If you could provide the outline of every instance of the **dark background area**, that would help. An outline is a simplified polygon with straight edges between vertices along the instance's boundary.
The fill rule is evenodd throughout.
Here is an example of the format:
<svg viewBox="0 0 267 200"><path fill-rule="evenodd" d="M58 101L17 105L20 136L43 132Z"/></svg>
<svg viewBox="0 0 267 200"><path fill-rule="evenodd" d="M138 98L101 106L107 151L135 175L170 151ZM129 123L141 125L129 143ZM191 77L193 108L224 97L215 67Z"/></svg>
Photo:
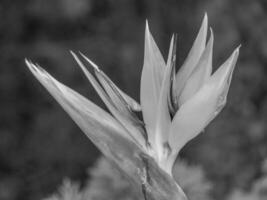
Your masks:
<svg viewBox="0 0 267 200"><path fill-rule="evenodd" d="M213 28L215 37L214 56L214 70L224 61L238 45L242 44L240 56L233 79L226 108L207 128L205 132L188 144L183 150L181 156L190 163L202 166L208 178L214 185L213 196L217 199L222 199L234 189L249 190L253 181L262 175L261 167L263 162L267 157L267 4L265 0L164 0L38 0L0 0L0 145L0 200L33 200L40 199L56 191L65 176L82 183L87 179L87 168L93 164L100 153L48 93L31 74L24 64L25 56L37 62L59 80L81 93L97 104L104 107L70 55L69 50L82 51L100 66L120 87L134 98L139 100L139 88L143 57L145 18L149 21L151 31L163 54L166 59L171 32L178 32L178 67L182 64L195 38L205 12L209 15L209 25Z"/></svg>

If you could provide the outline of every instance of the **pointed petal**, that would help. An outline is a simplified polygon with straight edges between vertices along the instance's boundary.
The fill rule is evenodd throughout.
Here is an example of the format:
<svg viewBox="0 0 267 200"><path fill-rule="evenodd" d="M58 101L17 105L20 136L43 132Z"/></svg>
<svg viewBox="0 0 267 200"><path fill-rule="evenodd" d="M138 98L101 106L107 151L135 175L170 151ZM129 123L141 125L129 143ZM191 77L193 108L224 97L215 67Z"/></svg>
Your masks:
<svg viewBox="0 0 267 200"><path fill-rule="evenodd" d="M184 103L194 95L208 79L210 76L212 72L212 61L213 47L213 43L214 39L212 29L209 41L204 51L203 52L201 57L196 67L186 82L184 89L182 91L178 101L180 106Z"/></svg>
<svg viewBox="0 0 267 200"><path fill-rule="evenodd" d="M165 68L166 64L162 55L151 33L149 29L148 23L146 20L146 31L145 46L147 46L147 49L145 49L145 58L144 62L147 61L148 61L148 66L150 69L152 73L150 76L153 80L155 87L155 93L158 97L159 96L161 85L163 79L163 75Z"/></svg>
<svg viewBox="0 0 267 200"><path fill-rule="evenodd" d="M77 55L72 52L71 52L74 58L94 88L105 104L110 111L113 115L123 126L129 132L132 137L137 143L139 145L144 148L145 148L146 144L145 140L140 131L135 125L135 122L130 120L131 119L127 118L118 110L117 109L112 100L95 79L86 68L77 56ZM93 63L93 67L94 67L96 71L99 70L97 66Z"/></svg>
<svg viewBox="0 0 267 200"><path fill-rule="evenodd" d="M124 92L117 87L116 87L121 96L122 96L128 105L131 109L132 110L137 112L141 112L142 108L141 110L141 105L135 100Z"/></svg>
<svg viewBox="0 0 267 200"><path fill-rule="evenodd" d="M174 93L178 99L179 95L180 97L181 92L184 87L187 80L195 68L205 48L206 43L207 31L207 27L208 21L206 13L205 15L202 24L197 36L191 49L184 63L179 70L176 76L176 83L174 89Z"/></svg>
<svg viewBox="0 0 267 200"><path fill-rule="evenodd" d="M112 101L117 110L123 114L121 115L125 115L125 117L129 118L129 120L136 122L136 125L142 126L142 129L144 129L144 125L132 111L130 106L123 97L119 91L118 87L113 83L105 73L101 70L99 68L95 63L88 58L82 54L81 54L86 61L93 67L96 75L99 81L102 85L105 90ZM75 54L73 53L72 53L73 55Z"/></svg>
<svg viewBox="0 0 267 200"><path fill-rule="evenodd" d="M135 112L134 114L125 100L121 95L118 90L114 87L107 77L101 72L103 71L95 71L97 77L112 101L116 108L122 116L128 119L128 121L132 123L134 127L136 127L142 135L145 140L147 141L147 135L145 129L144 123L141 121L139 119L136 115Z"/></svg>
<svg viewBox="0 0 267 200"><path fill-rule="evenodd" d="M237 60L238 54L238 48L231 56L212 76L202 87L196 94L182 105L179 110L176 114L172 122L170 130L169 143L173 152L173 158L175 159L177 154L184 145L190 140L198 135L207 125L210 121L214 119L224 106L225 104L231 78L233 70Z"/></svg>
<svg viewBox="0 0 267 200"><path fill-rule="evenodd" d="M212 75L208 81L209 84L213 84L216 85L216 89L218 96L218 101L216 107L216 115L222 110L226 103L227 95L229 90L232 77L236 64L239 54L239 52L240 46L236 48L236 49L232 54L222 65L222 66L217 69Z"/></svg>
<svg viewBox="0 0 267 200"><path fill-rule="evenodd" d="M115 83L110 80L106 74L102 71L101 72L112 86L114 88L117 90L126 102L133 111L141 111L141 105L132 98L129 96L124 92L118 88L119 87L115 85ZM89 58L84 55L85 54L80 53L80 54L82 57L99 71L99 69Z"/></svg>
<svg viewBox="0 0 267 200"><path fill-rule="evenodd" d="M144 157L144 152L133 142L129 139L125 129L111 116L100 108L79 94L57 81L43 69L34 65L26 59L26 64L34 75L58 102L76 123L97 147L100 149L103 154L116 163L116 164L127 176L134 184L138 193L142 194L141 188L143 187L143 180L145 164L150 167L149 173L150 177L149 182L144 183L149 188L147 196L152 199L169 199L173 200L177 199L186 200L185 195L180 187L176 184L172 178L159 168L155 161L148 157Z"/></svg>
<svg viewBox="0 0 267 200"><path fill-rule="evenodd" d="M171 120L168 105L168 94L170 89L171 77L174 65L173 66L173 62L175 58L175 56L173 52L175 49L174 44L175 46L175 40L173 35L172 37L169 52L168 60L166 70L165 70L162 84L160 93L159 102L157 107L156 120L155 142L157 149L157 155L159 156L158 160L163 160L168 155L164 155L165 151L167 153L164 149L166 144L167 144L168 140L169 126L170 128Z"/></svg>
<svg viewBox="0 0 267 200"><path fill-rule="evenodd" d="M113 82L109 79L107 75L97 67L95 63L92 62L89 58L85 57L84 57L94 68L95 69L95 73L99 81L100 82L107 93L113 104L122 117L126 118L135 128L139 130L145 140L147 140L147 136L143 122L139 120L135 113L132 112L129 105L122 96Z"/></svg>
<svg viewBox="0 0 267 200"><path fill-rule="evenodd" d="M155 115L155 108L157 107L161 84L162 82L162 78L165 68L165 62L152 36L149 30L148 23L146 23L145 44L145 49L144 62L141 79L141 88L140 95L142 111L143 117L146 127L148 134L149 140L152 145L154 144L154 136L153 132L155 129L156 116Z"/></svg>
<svg viewBox="0 0 267 200"><path fill-rule="evenodd" d="M215 84L215 82L218 86L218 88L226 88L228 93L228 90L231 82L233 71L239 54L239 50L241 46L238 46L229 58L212 74L209 81L213 84Z"/></svg>
<svg viewBox="0 0 267 200"><path fill-rule="evenodd" d="M25 61L28 67L33 74L40 82L58 102L71 117L85 133L88 137L94 141L94 136L96 130L97 132L97 127L102 127L98 129L108 129L118 135L120 135L115 137L123 137L129 140L131 140L125 129L109 114L99 107L76 92L54 79L53 77L40 67L33 64L30 61L26 60ZM104 131L101 135L106 134ZM96 122L95 126L93 122ZM101 150L104 147L100 147Z"/></svg>
<svg viewBox="0 0 267 200"><path fill-rule="evenodd" d="M121 112L126 114L132 116L138 120L137 116L132 112L129 106L125 100L121 95L120 93L109 80L110 80L100 69L99 71L95 71L96 76L103 87L111 99L118 111L119 110ZM141 124L141 121L140 122Z"/></svg>

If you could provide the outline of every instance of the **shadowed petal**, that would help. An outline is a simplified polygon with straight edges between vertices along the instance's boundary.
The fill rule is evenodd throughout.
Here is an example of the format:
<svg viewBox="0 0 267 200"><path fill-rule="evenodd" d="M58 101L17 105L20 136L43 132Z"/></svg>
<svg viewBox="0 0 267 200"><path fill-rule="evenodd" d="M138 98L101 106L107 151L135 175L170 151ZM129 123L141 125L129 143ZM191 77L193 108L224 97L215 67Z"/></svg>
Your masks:
<svg viewBox="0 0 267 200"><path fill-rule="evenodd" d="M177 99L180 95L183 89L187 80L195 68L205 48L206 44L207 31L207 27L208 21L206 13L205 15L202 24L197 36L191 49L184 63L179 70L176 76L176 82L174 88L174 94ZM181 105L177 105L177 107L179 106Z"/></svg>

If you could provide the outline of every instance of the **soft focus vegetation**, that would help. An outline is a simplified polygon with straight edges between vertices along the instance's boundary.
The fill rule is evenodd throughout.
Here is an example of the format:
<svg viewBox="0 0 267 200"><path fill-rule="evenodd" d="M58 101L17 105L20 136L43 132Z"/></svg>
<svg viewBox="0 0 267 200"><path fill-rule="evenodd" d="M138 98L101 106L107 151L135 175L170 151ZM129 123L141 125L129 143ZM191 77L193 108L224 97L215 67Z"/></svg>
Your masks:
<svg viewBox="0 0 267 200"><path fill-rule="evenodd" d="M63 184L60 188L58 192L50 197L43 200L137 200L138 198L133 190L134 186L130 184L127 180L127 178L122 176L120 172L105 158L100 158L92 169L89 170L89 174L91 177L84 187L81 188L78 183L73 183L69 180L64 180ZM183 188L187 195L190 200L210 200L210 190L212 186L207 180L201 168L188 166L185 162L179 161L174 168L174 174L179 185Z"/></svg>
<svg viewBox="0 0 267 200"><path fill-rule="evenodd" d="M262 177L255 181L249 191L242 191L238 189L234 190L231 194L230 193L229 200L263 200L267 198L267 160L266 160L262 167L263 174Z"/></svg>
<svg viewBox="0 0 267 200"><path fill-rule="evenodd" d="M90 189L95 188L101 178L97 177L98 172L87 174L87 170L96 160L99 153L86 137L29 72L24 63L24 58L29 57L38 62L52 74L99 105L103 105L70 56L69 49L82 51L94 61L123 89L136 99L139 99L139 84L143 58L143 45L145 18L149 20L151 30L165 57L167 53L171 32L178 32L178 64L182 63L194 39L205 11L207 11L215 35L214 66L219 66L230 54L233 49L241 43L242 45L240 56L234 75L226 108L201 135L188 144L183 150L181 156L189 166L199 166L203 177L194 180L194 167L176 174L186 180L193 179L191 183L204 187L197 182L208 182L212 185L210 193L213 198L217 200L230 198L231 200L264 198L266 194L266 172L263 161L267 158L267 10L267 3L263 0L164 0L153 0L153 4L147 0L26 0L0 0L0 47L1 51L0 62L0 102L0 200L36 200L49 196L56 191L66 176L71 182L65 182L62 190L79 195L80 188L87 188L88 183L94 183ZM197 188L193 191L205 190ZM74 186L72 182L78 182ZM112 194L116 195L115 189Z"/></svg>

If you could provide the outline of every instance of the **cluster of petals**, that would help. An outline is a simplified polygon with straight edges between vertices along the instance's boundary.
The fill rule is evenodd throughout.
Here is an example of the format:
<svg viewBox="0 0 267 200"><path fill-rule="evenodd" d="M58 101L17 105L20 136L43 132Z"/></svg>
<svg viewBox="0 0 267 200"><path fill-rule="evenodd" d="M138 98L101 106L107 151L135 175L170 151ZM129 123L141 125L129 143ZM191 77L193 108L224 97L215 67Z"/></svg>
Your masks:
<svg viewBox="0 0 267 200"><path fill-rule="evenodd" d="M235 67L239 52L239 47L235 49L231 56L213 73L212 68L213 45L214 39L212 29L210 29L209 38L207 42L208 28L207 16L205 15L201 27L190 51L182 66L176 71L176 35L172 36L167 60L165 61L151 34L147 23L146 22L145 39L144 62L141 78L140 99L140 104L121 90L109 78L97 65L82 53L76 54L72 52L71 53L86 76L111 113L111 115L80 95L56 80L38 65L26 59L26 64L35 76L48 90L58 101L65 108L72 105L81 107L79 112L86 112L96 120L104 122L124 137L136 144L143 152L155 160L159 167L167 173L171 175L172 171L172 167L179 152L186 143L203 131L206 126L215 118L225 105L228 92L233 72ZM68 104L62 100L56 89L59 89L68 99ZM94 75L89 71L84 63L88 64L93 67ZM143 120L138 117L137 112L142 112ZM76 117L75 120L77 124L83 119ZM73 116L75 111L69 111L68 114Z"/></svg>

